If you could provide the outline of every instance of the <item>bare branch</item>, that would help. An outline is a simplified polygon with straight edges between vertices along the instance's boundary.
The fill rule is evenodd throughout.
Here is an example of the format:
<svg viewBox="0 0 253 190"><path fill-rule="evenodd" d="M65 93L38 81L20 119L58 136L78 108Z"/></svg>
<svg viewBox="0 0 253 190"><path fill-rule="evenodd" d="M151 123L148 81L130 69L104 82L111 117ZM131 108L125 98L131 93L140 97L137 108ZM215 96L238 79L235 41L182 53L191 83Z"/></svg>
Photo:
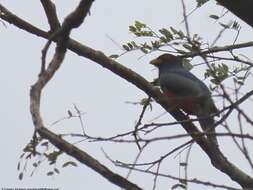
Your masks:
<svg viewBox="0 0 253 190"><path fill-rule="evenodd" d="M149 174L156 176L167 178L168 178L180 181L186 181L190 183L200 184L203 185L212 187L225 189L230 190L244 190L242 189L236 188L228 186L221 184L215 184L211 182L207 181L199 180L195 178L193 179L189 179L181 178L166 174L162 173L158 173L157 171L153 171L141 169L134 167L130 165L130 166L126 164L118 162L119 161L111 161L117 166L119 166L123 168L132 168L133 170Z"/></svg>
<svg viewBox="0 0 253 190"><path fill-rule="evenodd" d="M187 53L183 56L181 57L192 57L200 55L204 55L212 53L222 52L227 51L243 48L252 47L253 45L253 41L251 41L244 43L240 43L231 45L221 46L223 47L217 46L215 46L206 50L202 50L201 52L195 52Z"/></svg>
<svg viewBox="0 0 253 190"><path fill-rule="evenodd" d="M46 14L48 22L50 26L50 31L54 31L58 29L60 27L60 23L58 19L56 10L55 5L51 0L40 0L41 4L42 4Z"/></svg>
<svg viewBox="0 0 253 190"><path fill-rule="evenodd" d="M142 190L138 186L130 182L124 178L114 173L87 154L76 147L70 144L66 141L45 128L42 119L40 115L40 98L42 90L44 87L54 75L59 68L64 58L66 51L67 44L70 32L72 28L77 27L81 24L86 16L93 1L81 1L79 5L76 10L69 15L65 20L62 27L56 31L58 40L56 50L53 58L48 67L45 71L41 72L38 81L32 86L30 94L31 99L31 103L30 107L33 121L37 131L41 136L47 139L59 149L74 157L78 160L94 170L99 173L106 178L111 182L121 187L126 189L137 190ZM56 36L53 34L55 39ZM52 38L50 36L49 40ZM49 47L49 45L46 46Z"/></svg>
<svg viewBox="0 0 253 190"><path fill-rule="evenodd" d="M64 152L71 156L75 158L79 161L97 172L103 176L112 183L126 189L133 190L141 190L141 188L137 186L137 185L130 182L116 173L114 173L95 159L83 151L74 146L63 139L60 136L56 135L44 127L38 129L39 134L44 138L48 139L51 143L61 150L64 150Z"/></svg>
<svg viewBox="0 0 253 190"><path fill-rule="evenodd" d="M84 19L88 13L92 4L94 0L81 0L79 4L76 9L65 18L61 28L60 28L53 33L50 37L48 41L42 51L42 60L40 76L45 70L46 55L49 47L53 39L57 39L57 43L60 48L61 45L62 52L64 48L66 51L66 45L69 38L70 33L73 28L76 28L80 26L84 20Z"/></svg>
<svg viewBox="0 0 253 190"><path fill-rule="evenodd" d="M18 17L14 14L12 13L1 4L0 5L0 18L6 21L11 24L15 25L17 27L30 33L41 37L48 38L49 34L46 32L36 27L24 20Z"/></svg>

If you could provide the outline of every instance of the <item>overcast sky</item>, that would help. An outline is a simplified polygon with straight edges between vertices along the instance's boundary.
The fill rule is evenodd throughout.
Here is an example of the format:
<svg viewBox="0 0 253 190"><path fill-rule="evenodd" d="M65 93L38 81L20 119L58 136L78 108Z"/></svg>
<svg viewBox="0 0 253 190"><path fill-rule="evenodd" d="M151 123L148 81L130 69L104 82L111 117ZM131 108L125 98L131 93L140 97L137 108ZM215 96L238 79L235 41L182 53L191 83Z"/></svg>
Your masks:
<svg viewBox="0 0 253 190"><path fill-rule="evenodd" d="M29 177L32 170L32 162L29 162L29 167L22 181L18 181L17 163L24 147L32 137L34 127L32 123L29 108L29 88L36 80L40 66L41 50L46 41L6 23L6 27L0 22L0 39L1 65L0 74L1 94L0 121L1 127L0 142L2 155L0 161L0 188L13 188L17 187L28 188L35 187L58 188L62 190L67 190L73 188L77 190L90 189L119 189L85 166L79 163L79 167L72 167L61 169L60 174L52 177L45 176L50 167L45 163L36 171L33 177ZM42 105L42 112L45 124L49 125L55 121L67 116L67 109L73 110L73 103L84 112L84 121L87 132L93 136L109 136L133 129L135 122L142 107L124 103L128 101L138 101L145 97L144 93L132 85L93 62L68 52L63 65L46 88L43 94ZM152 1L142 0L136 1L108 0L106 1L95 1L91 9L91 13L85 20L82 26L73 32L70 36L86 45L102 51L108 55L122 52L116 43L120 44L135 39L128 31L128 26L136 20L142 21L155 29L172 26L183 30L181 1L173 0L168 1L162 0ZM138 151L136 146L127 144L97 143L84 142L77 145L116 172L126 176L127 170L114 167L105 157L101 149L102 148L114 159L129 162L133 161ZM199 33L205 41L212 42L221 28L211 19L207 17L211 14L220 14L223 9L216 7L215 2L210 2L189 17L191 33ZM222 184L235 185L229 178L213 168L206 156L198 147L194 146L191 156L190 177L197 178ZM29 0L23 1L1 0L1 4L20 17L43 29L48 30L48 24L41 5L39 1ZM161 53L155 53L141 58L142 54L137 52L127 54L117 59L120 63L132 69L151 81L158 74L147 62ZM146 150L141 158L142 161L158 158L160 154L167 152L174 146L180 145L186 139L175 142L171 141L155 145ZM76 118L70 121L61 122L49 128L55 131L81 132L80 123ZM61 21L77 4L79 0L66 1L54 0ZM152 189L153 178L146 175L134 173L129 177L131 181L146 189ZM231 161L237 161L238 166L249 172L249 168L246 162L240 162L235 155L235 151L227 145L222 147ZM178 158L171 157L167 162L168 166L163 165L163 170L178 177ZM239 41L244 42L251 40L251 29L243 23L239 22L243 26ZM165 111L159 106L155 106L153 110L143 119L147 122ZM158 189L169 189L176 181L161 178L158 183ZM231 43L236 33L228 32L218 44L227 44ZM185 132L181 129L167 128L163 131L167 135ZM191 10L196 6L194 1L187 0L187 11ZM62 156L58 163L59 168L64 161L74 160L66 156ZM203 73L195 69L194 73L203 79ZM169 121L170 117L167 115L162 117L159 121ZM191 189L197 187L193 185Z"/></svg>

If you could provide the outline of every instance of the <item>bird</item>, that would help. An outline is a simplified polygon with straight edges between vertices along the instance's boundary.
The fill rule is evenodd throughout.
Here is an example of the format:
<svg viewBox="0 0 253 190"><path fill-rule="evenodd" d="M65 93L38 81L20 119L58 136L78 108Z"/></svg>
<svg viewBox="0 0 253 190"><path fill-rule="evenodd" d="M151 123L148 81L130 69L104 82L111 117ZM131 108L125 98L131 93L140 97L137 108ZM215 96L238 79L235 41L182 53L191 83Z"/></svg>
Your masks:
<svg viewBox="0 0 253 190"><path fill-rule="evenodd" d="M197 116L199 122L203 132L210 133L215 133L215 126L214 115L219 113L219 111L215 105L210 92L209 88L198 78L187 69L183 65L182 59L181 57L166 53L161 55L155 59L151 60L150 64L158 68L159 72L159 81L161 89L165 95L170 99L173 105L173 109L180 109L184 111L188 115L193 115ZM217 139L215 135L207 135L208 139L209 139L216 144L218 144Z"/></svg>

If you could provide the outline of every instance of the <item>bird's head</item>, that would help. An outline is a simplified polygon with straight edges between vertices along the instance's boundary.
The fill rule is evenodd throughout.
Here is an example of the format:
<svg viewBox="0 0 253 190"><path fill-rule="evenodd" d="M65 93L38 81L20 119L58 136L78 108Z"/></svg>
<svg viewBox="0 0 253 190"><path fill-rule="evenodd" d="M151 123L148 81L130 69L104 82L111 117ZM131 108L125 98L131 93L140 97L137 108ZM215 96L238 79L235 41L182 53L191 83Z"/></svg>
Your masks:
<svg viewBox="0 0 253 190"><path fill-rule="evenodd" d="M164 66L167 67L183 67L181 58L177 56L175 56L171 54L165 54L161 55L155 59L154 59L149 63L159 68L164 67Z"/></svg>

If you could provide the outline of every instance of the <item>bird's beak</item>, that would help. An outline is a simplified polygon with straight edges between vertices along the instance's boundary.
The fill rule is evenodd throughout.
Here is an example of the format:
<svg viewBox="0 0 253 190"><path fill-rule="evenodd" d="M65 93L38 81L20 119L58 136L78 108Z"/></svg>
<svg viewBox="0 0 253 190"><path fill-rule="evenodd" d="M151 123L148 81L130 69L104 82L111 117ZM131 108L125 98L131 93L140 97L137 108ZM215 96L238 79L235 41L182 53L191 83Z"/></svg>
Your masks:
<svg viewBox="0 0 253 190"><path fill-rule="evenodd" d="M156 66L157 66L162 62L158 59L153 59L155 60L150 61L150 64Z"/></svg>

